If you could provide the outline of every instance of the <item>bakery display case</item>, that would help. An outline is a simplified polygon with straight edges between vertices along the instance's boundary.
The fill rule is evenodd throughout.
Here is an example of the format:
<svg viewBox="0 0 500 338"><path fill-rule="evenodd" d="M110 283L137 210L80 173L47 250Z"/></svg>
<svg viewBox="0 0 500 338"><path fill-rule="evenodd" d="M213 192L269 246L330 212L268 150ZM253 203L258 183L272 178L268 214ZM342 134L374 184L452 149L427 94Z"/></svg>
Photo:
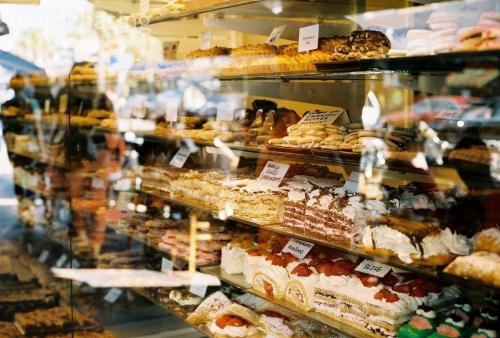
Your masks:
<svg viewBox="0 0 500 338"><path fill-rule="evenodd" d="M0 307L4 307L0 325L0 336L133 337L152 335L197 337L496 337L499 330L498 310L500 281L499 222L499 58L500 5L495 1L481 0L444 2L422 1L190 1L174 1L122 17L123 23L158 34L158 27L175 32L188 28L200 41L199 47L183 36L179 43L163 45L170 51L163 62L141 64L113 55L75 64L65 78L51 78L42 72L17 75L10 80L13 98L2 104L3 157L6 197L16 200L14 208L1 208L5 221L0 250Z"/></svg>

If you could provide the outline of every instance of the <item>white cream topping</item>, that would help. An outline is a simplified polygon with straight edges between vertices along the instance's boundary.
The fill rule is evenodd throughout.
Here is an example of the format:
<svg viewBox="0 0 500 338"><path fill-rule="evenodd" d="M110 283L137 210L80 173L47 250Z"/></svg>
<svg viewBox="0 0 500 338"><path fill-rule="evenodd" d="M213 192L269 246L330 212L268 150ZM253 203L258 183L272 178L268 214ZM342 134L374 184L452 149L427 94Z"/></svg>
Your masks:
<svg viewBox="0 0 500 338"><path fill-rule="evenodd" d="M412 262L411 254L419 254L418 250L412 244L409 237L398 231L387 226L383 225L384 226L366 227L362 242L364 246L372 248L372 237L376 247L390 250L396 253L403 262L410 263Z"/></svg>
<svg viewBox="0 0 500 338"><path fill-rule="evenodd" d="M436 318L436 312L432 310L428 311L424 311L423 309L417 309L416 313L419 315L424 316L426 318Z"/></svg>
<svg viewBox="0 0 500 338"><path fill-rule="evenodd" d="M217 326L216 322L214 321L213 320L209 326L210 331L215 334L224 335L226 335L230 337L243 337L250 336L254 334L258 331L256 327L252 325L251 325L247 327L243 326L241 327L231 326L227 326L223 329Z"/></svg>
<svg viewBox="0 0 500 338"><path fill-rule="evenodd" d="M328 195L324 195L319 199L320 206L322 209L327 210L329 209L331 204L333 201L334 200L332 196Z"/></svg>
<svg viewBox="0 0 500 338"><path fill-rule="evenodd" d="M288 193L288 199L293 202L295 202L304 201L306 197L305 192L293 190Z"/></svg>
<svg viewBox="0 0 500 338"><path fill-rule="evenodd" d="M471 245L466 237L456 233L452 233L450 229L446 228L447 229L441 231L437 234L432 234L425 237L422 241L423 257L426 258L431 257L437 255L446 255L450 253L460 255L468 255L471 249Z"/></svg>
<svg viewBox="0 0 500 338"><path fill-rule="evenodd" d="M464 327L464 321L462 320L458 322L455 322L452 318L448 318L444 321L447 323L460 327Z"/></svg>

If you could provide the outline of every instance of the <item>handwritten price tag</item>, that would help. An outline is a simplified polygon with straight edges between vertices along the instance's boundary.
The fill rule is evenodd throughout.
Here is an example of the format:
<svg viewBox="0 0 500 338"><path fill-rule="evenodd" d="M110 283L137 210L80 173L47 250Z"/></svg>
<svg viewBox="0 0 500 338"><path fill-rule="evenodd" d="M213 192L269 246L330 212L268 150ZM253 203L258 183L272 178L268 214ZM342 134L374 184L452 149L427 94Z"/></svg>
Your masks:
<svg viewBox="0 0 500 338"><path fill-rule="evenodd" d="M207 290L208 286L205 280L203 275L195 273L192 279L191 286L189 290L189 292L200 297L205 297Z"/></svg>
<svg viewBox="0 0 500 338"><path fill-rule="evenodd" d="M185 147L181 147L178 151L174 156L170 162L170 165L177 168L182 168L190 154L189 148Z"/></svg>
<svg viewBox="0 0 500 338"><path fill-rule="evenodd" d="M317 49L318 48L319 28L319 24L308 26L300 28L299 33L299 41L298 52L304 52Z"/></svg>
<svg viewBox="0 0 500 338"><path fill-rule="evenodd" d="M301 259L305 258L305 257L309 251L313 248L314 244L308 242L293 238L291 238L285 246L282 251L282 252L289 253L298 258Z"/></svg>
<svg viewBox="0 0 500 338"><path fill-rule="evenodd" d="M348 178L348 179L345 183L343 189L350 193L355 193L357 192L359 187L359 183L360 173L358 172L351 172L351 173Z"/></svg>
<svg viewBox="0 0 500 338"><path fill-rule="evenodd" d="M212 34L212 32L206 31L208 32L204 32L201 34L200 49L202 50L206 50L211 48Z"/></svg>
<svg viewBox="0 0 500 338"><path fill-rule="evenodd" d="M172 272L174 267L174 263L170 260L165 258L162 258L161 269L162 272L168 272L168 273Z"/></svg>
<svg viewBox="0 0 500 338"><path fill-rule="evenodd" d="M104 300L110 303L115 303L121 295L122 294L122 290L121 289L113 288L111 289L110 289L106 295L105 294Z"/></svg>
<svg viewBox="0 0 500 338"><path fill-rule="evenodd" d="M272 45L276 43L279 39L286 27L286 25L282 25L282 26L275 27L270 34L266 42L267 44Z"/></svg>
<svg viewBox="0 0 500 338"><path fill-rule="evenodd" d="M305 115L299 122L299 124L331 124L337 119L344 113L344 110L338 109L340 110L335 110L323 112L310 112Z"/></svg>
<svg viewBox="0 0 500 338"><path fill-rule="evenodd" d="M277 188L285 176L290 166L286 164L270 161L269 160L259 176L258 180L272 188Z"/></svg>
<svg viewBox="0 0 500 338"><path fill-rule="evenodd" d="M45 263L49 257L50 254L49 253L47 250L44 250L40 255L38 259L39 262L41 263Z"/></svg>
<svg viewBox="0 0 500 338"><path fill-rule="evenodd" d="M385 276L392 268L393 267L378 262L365 259L356 267L355 271L366 273L380 278Z"/></svg>

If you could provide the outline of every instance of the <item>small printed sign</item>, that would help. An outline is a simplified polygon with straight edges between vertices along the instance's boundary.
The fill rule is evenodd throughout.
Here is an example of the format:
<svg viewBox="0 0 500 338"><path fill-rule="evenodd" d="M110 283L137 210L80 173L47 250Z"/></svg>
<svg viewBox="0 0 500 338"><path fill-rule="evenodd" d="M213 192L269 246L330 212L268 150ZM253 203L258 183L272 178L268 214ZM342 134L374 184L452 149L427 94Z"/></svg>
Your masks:
<svg viewBox="0 0 500 338"><path fill-rule="evenodd" d="M170 260L166 258L162 258L161 269L162 272L172 272L174 267L174 263Z"/></svg>
<svg viewBox="0 0 500 338"><path fill-rule="evenodd" d="M270 34L266 42L266 43L270 45L274 45L279 39L286 27L286 25L282 25L282 26L275 27Z"/></svg>
<svg viewBox="0 0 500 338"><path fill-rule="evenodd" d="M331 124L337 120L344 112L344 110L340 109L339 110L335 110L323 112L310 112L305 115L299 122L299 124Z"/></svg>
<svg viewBox="0 0 500 338"><path fill-rule="evenodd" d="M365 259L356 267L355 271L366 273L374 276L382 278L383 277L392 269L392 267L378 262Z"/></svg>
<svg viewBox="0 0 500 338"><path fill-rule="evenodd" d="M308 26L300 28L299 33L299 41L298 52L304 52L317 49L318 48L319 30L319 24Z"/></svg>
<svg viewBox="0 0 500 338"><path fill-rule="evenodd" d="M41 263L45 263L48 259L50 254L49 253L47 250L44 250L40 255L38 259L39 262Z"/></svg>
<svg viewBox="0 0 500 338"><path fill-rule="evenodd" d="M268 161L262 171L258 179L258 180L272 188L277 188L285 176L290 166L286 164L270 161Z"/></svg>
<svg viewBox="0 0 500 338"><path fill-rule="evenodd" d="M168 41L163 43L163 47L164 59L167 60L175 60L178 48L180 42L178 41Z"/></svg>
<svg viewBox="0 0 500 338"><path fill-rule="evenodd" d="M68 99L68 95L66 94L64 94L60 96L59 101L59 113L63 114L64 113L65 113L67 109Z"/></svg>
<svg viewBox="0 0 500 338"><path fill-rule="evenodd" d="M44 110L46 114L49 114L50 112L50 105L51 101L50 103L51 100L50 99L46 99L44 102Z"/></svg>
<svg viewBox="0 0 500 338"><path fill-rule="evenodd" d="M182 146L174 156L170 162L170 165L177 168L182 168L190 154L189 148Z"/></svg>
<svg viewBox="0 0 500 338"><path fill-rule="evenodd" d="M64 254L56 261L55 267L56 266L57 268L61 268L66 262L68 257Z"/></svg>
<svg viewBox="0 0 500 338"><path fill-rule="evenodd" d="M177 122L178 118L179 102L176 100L169 100L166 104L166 120L170 122Z"/></svg>
<svg viewBox="0 0 500 338"><path fill-rule="evenodd" d="M208 286L205 280L204 279L204 275L195 273L193 276L192 281L191 288L190 286L189 292L200 297L204 298L206 294Z"/></svg>
<svg viewBox="0 0 500 338"><path fill-rule="evenodd" d="M115 288L111 288L113 289L110 289L106 295L105 294L104 300L110 303L115 303L121 295L123 293L121 289Z"/></svg>
<svg viewBox="0 0 500 338"><path fill-rule="evenodd" d="M357 192L359 188L359 184L360 174L359 172L354 172L353 170L349 176L347 181L345 183L343 189L349 193L355 193Z"/></svg>
<svg viewBox="0 0 500 338"><path fill-rule="evenodd" d="M201 35L200 44L200 49L202 50L206 50L211 48L212 36L212 32L208 31L207 32L203 32Z"/></svg>
<svg viewBox="0 0 500 338"><path fill-rule="evenodd" d="M282 251L282 252L289 253L296 257L300 259L304 259L308 252L313 248L314 244L301 240L293 238L291 238L285 246Z"/></svg>
<svg viewBox="0 0 500 338"><path fill-rule="evenodd" d="M216 120L219 121L233 121L234 117L234 108L232 104L231 103L227 101L222 101L224 102L220 102L217 106L217 111Z"/></svg>
<svg viewBox="0 0 500 338"><path fill-rule="evenodd" d="M102 179L95 177L91 179L93 180L92 181L91 184L92 188L99 189L103 189L104 187L104 181Z"/></svg>
<svg viewBox="0 0 500 338"><path fill-rule="evenodd" d="M74 257L71 261L71 268L76 269L78 269L80 266L80 264Z"/></svg>

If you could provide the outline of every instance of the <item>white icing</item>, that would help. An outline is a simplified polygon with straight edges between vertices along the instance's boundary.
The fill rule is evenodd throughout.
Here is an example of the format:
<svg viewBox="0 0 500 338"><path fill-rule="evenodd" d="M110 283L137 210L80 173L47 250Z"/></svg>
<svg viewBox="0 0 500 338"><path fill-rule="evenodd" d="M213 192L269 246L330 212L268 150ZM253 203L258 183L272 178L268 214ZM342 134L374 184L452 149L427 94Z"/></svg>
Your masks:
<svg viewBox="0 0 500 338"><path fill-rule="evenodd" d="M471 245L466 237L456 233L452 233L450 229L446 228L447 229L441 231L437 234L432 234L427 236L422 240L423 256L425 258L431 257L437 255L446 255L450 253L460 255L468 255L471 249Z"/></svg>
<svg viewBox="0 0 500 338"><path fill-rule="evenodd" d="M462 320L458 322L455 322L452 318L448 318L444 321L447 323L452 324L459 327L464 327L464 321Z"/></svg>
<svg viewBox="0 0 500 338"><path fill-rule="evenodd" d="M436 312L432 310L428 311L424 311L423 309L417 309L417 314L425 317L426 318L436 318Z"/></svg>
<svg viewBox="0 0 500 338"><path fill-rule="evenodd" d="M330 208L330 206L333 201L334 200L332 196L328 195L325 195L321 197L319 201L320 205L321 208L325 210L331 209Z"/></svg>

